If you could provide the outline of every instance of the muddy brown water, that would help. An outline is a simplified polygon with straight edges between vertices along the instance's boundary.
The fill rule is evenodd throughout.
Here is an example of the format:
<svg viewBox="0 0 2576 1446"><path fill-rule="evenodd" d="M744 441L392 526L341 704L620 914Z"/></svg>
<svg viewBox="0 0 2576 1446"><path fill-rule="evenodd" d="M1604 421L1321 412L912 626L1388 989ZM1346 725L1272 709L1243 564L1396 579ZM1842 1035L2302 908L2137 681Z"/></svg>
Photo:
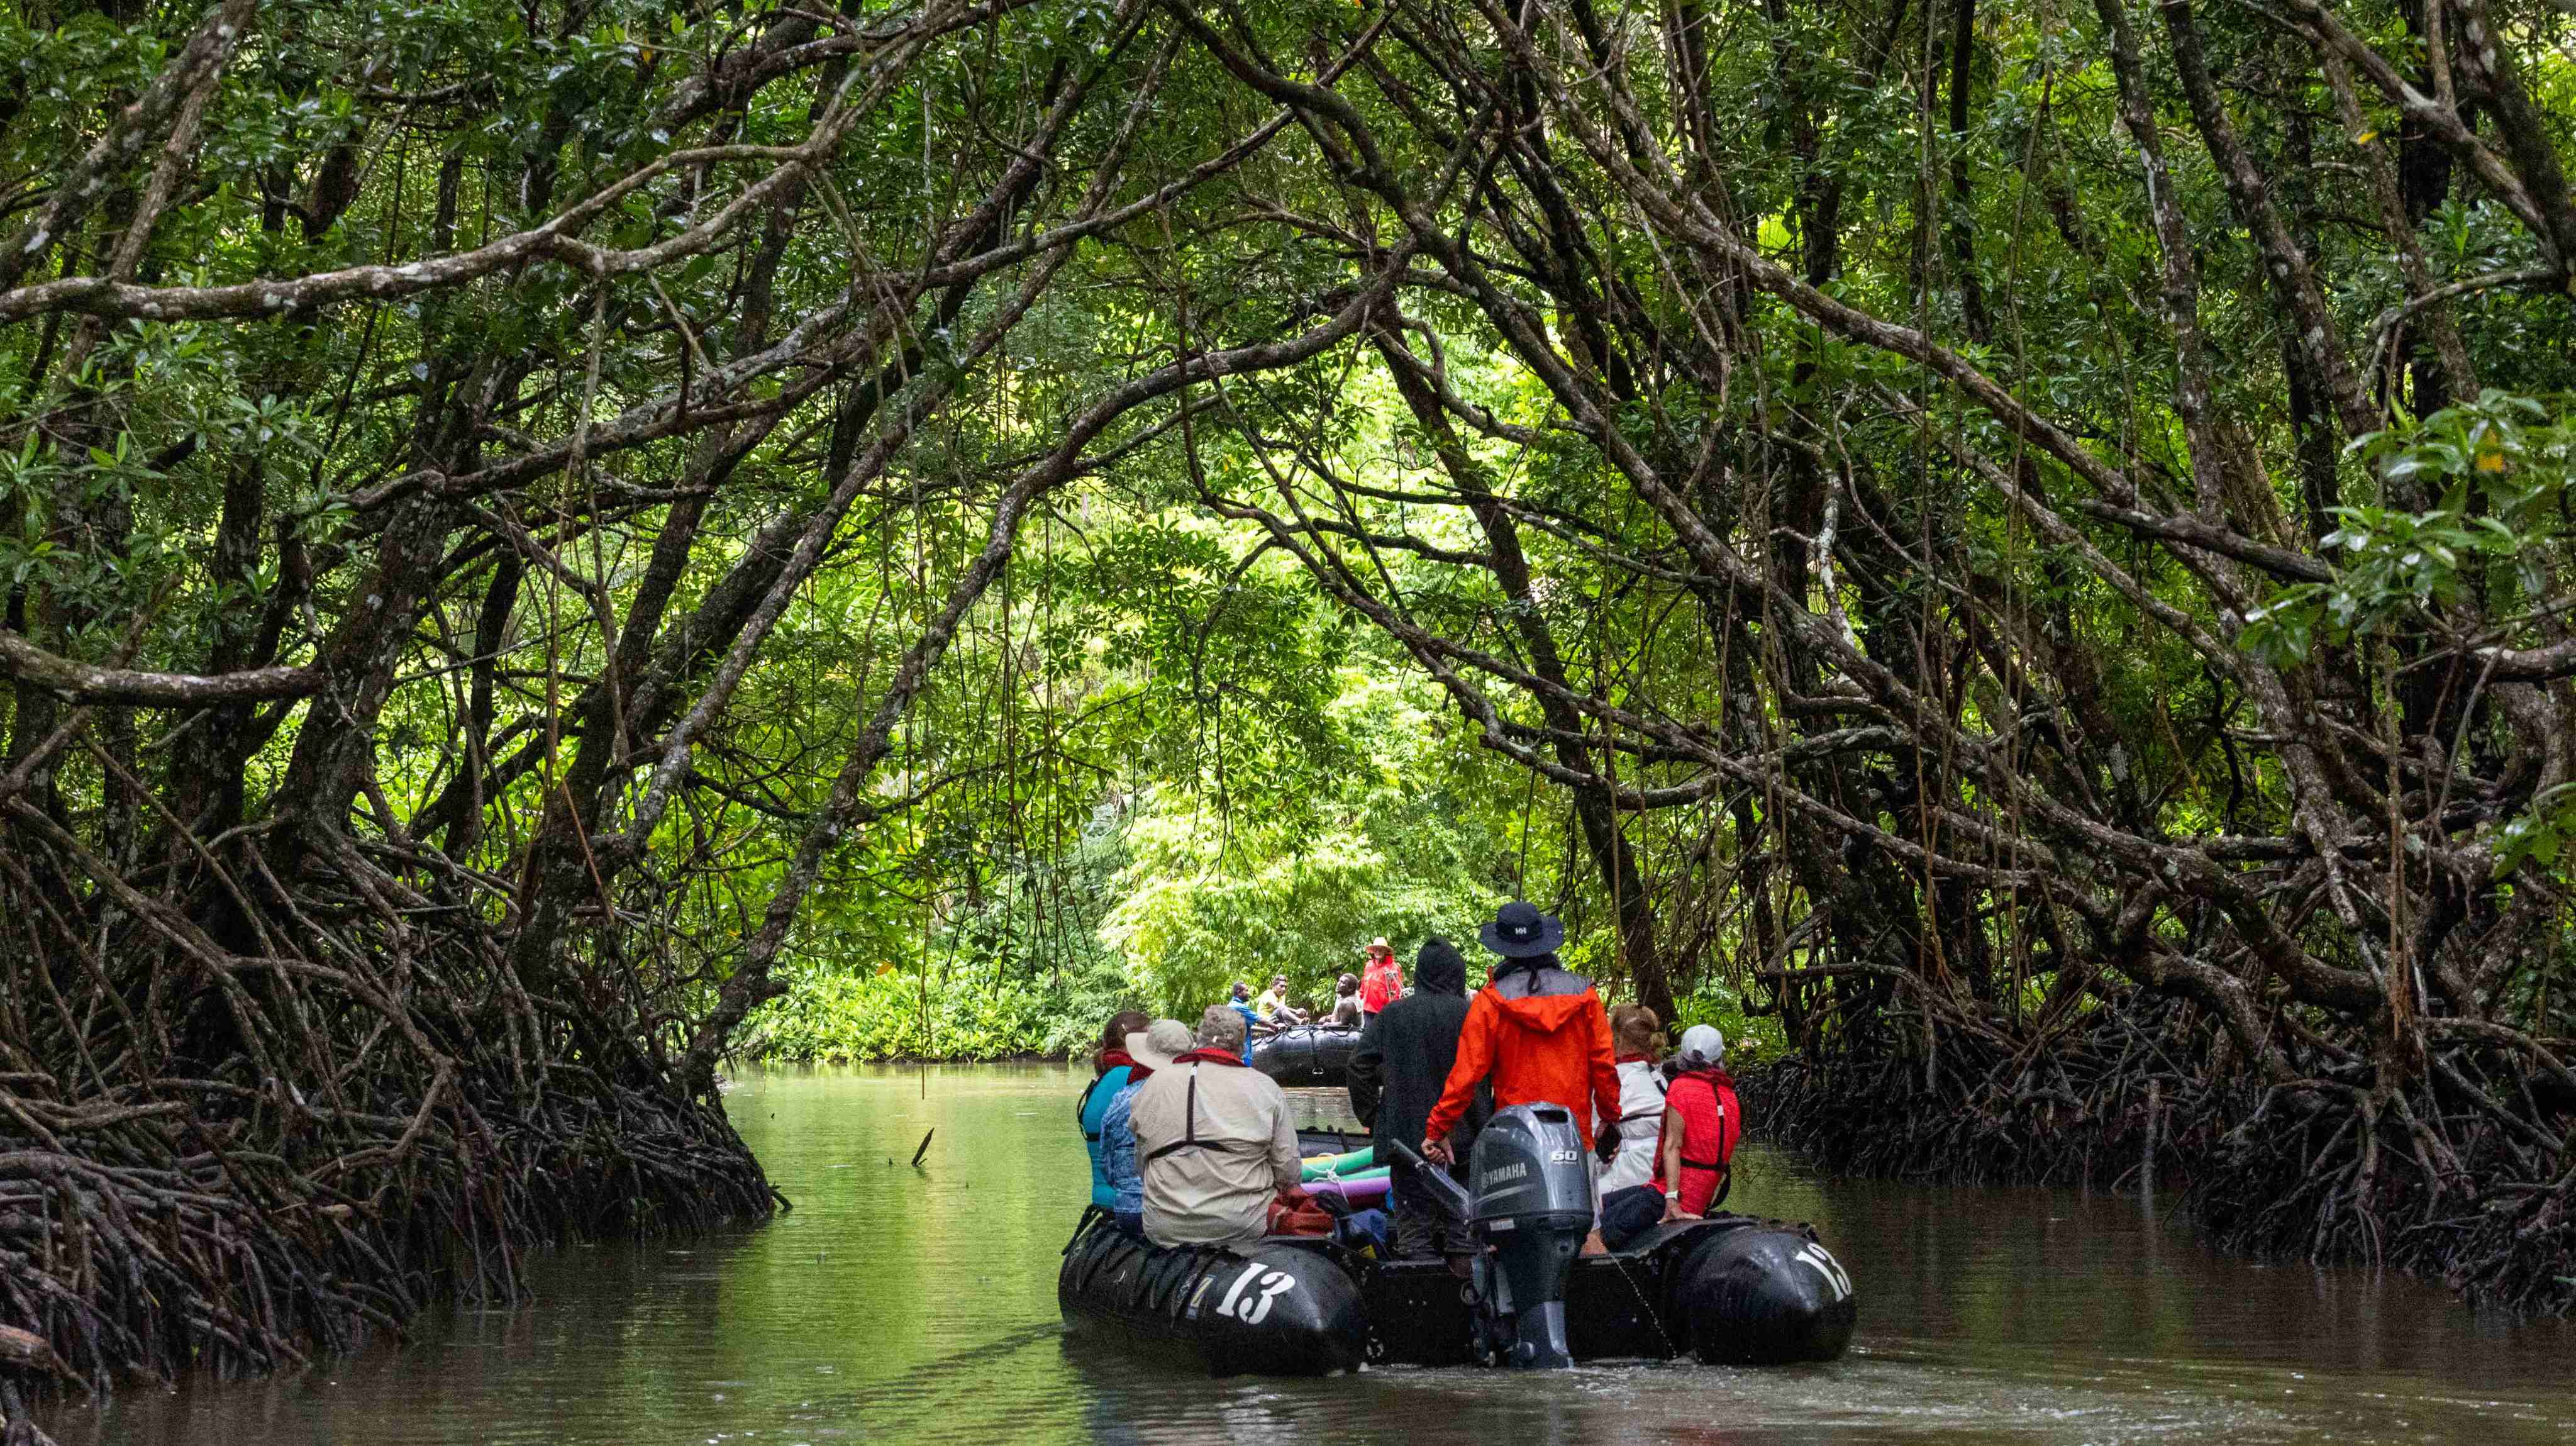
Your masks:
<svg viewBox="0 0 2576 1446"><path fill-rule="evenodd" d="M2576 1326L2483 1320L2428 1285L2358 1270L2259 1265L2206 1250L2182 1224L2154 1224L2134 1199L2051 1190L1936 1188L1818 1178L1785 1155L1748 1147L1732 1206L1813 1221L1854 1277L1863 1308L1853 1352L1833 1365L1764 1370L1665 1364L1587 1367L1550 1375L1394 1368L1326 1381L1224 1380L1065 1340L1053 1292L1058 1252L1086 1197L1085 1162L1070 1110L1083 1078L1056 1066L748 1071L727 1097L738 1126L797 1209L764 1227L687 1241L564 1250L534 1264L535 1299L518 1309L446 1310L418 1323L411 1341L259 1383L127 1390L103 1410L70 1403L48 1424L70 1443L407 1443L1248 1442L1509 1446L1540 1443L2465 1441L2487 1446L2576 1440ZM1317 1091L1299 1096L1313 1124L1343 1118L1339 1102ZM925 1129L937 1128L922 1168L907 1164Z"/></svg>

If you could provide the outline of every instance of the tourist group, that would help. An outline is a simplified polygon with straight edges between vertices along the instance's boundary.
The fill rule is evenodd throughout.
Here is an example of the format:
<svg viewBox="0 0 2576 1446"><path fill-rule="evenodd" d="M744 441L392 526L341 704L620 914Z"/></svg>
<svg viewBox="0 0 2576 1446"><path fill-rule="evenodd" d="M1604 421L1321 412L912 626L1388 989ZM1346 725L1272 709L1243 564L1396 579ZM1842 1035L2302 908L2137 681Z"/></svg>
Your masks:
<svg viewBox="0 0 2576 1446"><path fill-rule="evenodd" d="M1255 998L1244 981L1191 1025L1127 1010L1109 1020L1076 1111L1091 1160L1091 1203L1128 1231L1159 1245L1242 1245L1273 1234L1332 1234L1396 1258L1448 1257L1462 1272L1470 1247L1464 1229L1406 1155L1462 1181L1476 1132L1496 1108L1548 1103L1569 1109L1594 1157L1596 1227L1586 1251L1616 1250L1661 1221L1696 1219L1724 1197L1742 1120L1718 1029L1693 1025L1666 1058L1661 1020L1641 1004L1606 1008L1590 980L1561 966L1562 921L1525 902L1511 902L1478 932L1496 958L1487 984L1468 997L1468 962L1447 939L1429 938L1415 957L1412 987L1386 938L1369 943L1359 972L1340 975L1330 1007L1308 1010L1291 1005L1284 974ZM1361 1029L1345 1080L1354 1114L1369 1127L1388 1175L1385 1209L1350 1209L1345 1196L1309 1191L1287 1092L1252 1065L1256 1034L1314 1022Z"/></svg>

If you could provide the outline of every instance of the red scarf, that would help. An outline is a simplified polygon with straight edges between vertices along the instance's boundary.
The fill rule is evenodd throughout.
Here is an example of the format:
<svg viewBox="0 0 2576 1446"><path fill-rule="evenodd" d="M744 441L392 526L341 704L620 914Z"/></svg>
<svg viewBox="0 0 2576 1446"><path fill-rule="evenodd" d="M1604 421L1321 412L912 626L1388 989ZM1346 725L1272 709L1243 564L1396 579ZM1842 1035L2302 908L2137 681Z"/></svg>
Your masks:
<svg viewBox="0 0 2576 1446"><path fill-rule="evenodd" d="M1137 1063L1127 1051L1122 1048L1114 1048L1101 1051L1096 1058L1096 1075L1104 1075L1109 1069L1121 1066L1137 1067Z"/></svg>
<svg viewBox="0 0 2576 1446"><path fill-rule="evenodd" d="M1238 1052L1215 1048L1198 1048L1175 1057L1175 1064L1188 1063L1212 1063L1246 1067Z"/></svg>

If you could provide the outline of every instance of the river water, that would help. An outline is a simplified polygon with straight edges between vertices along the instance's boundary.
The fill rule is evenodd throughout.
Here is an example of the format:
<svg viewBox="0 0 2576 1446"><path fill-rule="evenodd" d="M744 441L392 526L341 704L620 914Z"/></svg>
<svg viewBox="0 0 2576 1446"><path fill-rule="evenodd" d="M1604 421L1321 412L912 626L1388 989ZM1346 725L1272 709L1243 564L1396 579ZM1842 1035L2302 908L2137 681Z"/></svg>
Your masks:
<svg viewBox="0 0 2576 1446"><path fill-rule="evenodd" d="M1813 1221L1854 1278L1863 1309L1852 1354L1832 1365L1760 1370L1665 1364L1583 1368L1547 1375L1393 1368L1327 1381L1218 1380L1064 1340L1053 1291L1058 1252L1087 1195L1085 1158L1070 1113L1083 1078L1058 1066L749 1072L727 1096L737 1126L797 1208L766 1226L707 1239L567 1250L535 1263L535 1300L517 1309L443 1311L418 1323L412 1341L257 1384L128 1390L103 1411L70 1404L50 1425L70 1443L407 1443L1308 1442L1507 1446L1573 1443L2466 1441L2488 1446L2576 1440L2576 1327L2480 1320L2433 1287L2359 1271L2259 1265L2211 1253L2181 1225L2154 1226L2136 1200L2062 1191L1940 1188L1820 1179L1756 1144L1740 1155L1734 1208ZM1337 1100L1300 1093L1314 1124L1335 1121ZM921 1168L908 1163L925 1130L936 1130Z"/></svg>

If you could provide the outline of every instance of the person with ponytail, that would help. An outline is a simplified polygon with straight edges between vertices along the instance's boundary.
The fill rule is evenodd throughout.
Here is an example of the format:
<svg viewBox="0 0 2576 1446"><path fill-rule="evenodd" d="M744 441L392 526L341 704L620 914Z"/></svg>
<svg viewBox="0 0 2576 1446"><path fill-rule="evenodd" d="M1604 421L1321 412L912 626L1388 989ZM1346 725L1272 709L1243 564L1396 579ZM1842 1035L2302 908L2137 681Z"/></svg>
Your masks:
<svg viewBox="0 0 2576 1446"><path fill-rule="evenodd" d="M1091 1167L1091 1203L1104 1210L1116 1209L1117 1194L1107 1173L1102 1146L1103 1122L1112 1101L1129 1082L1135 1061L1126 1048L1129 1035L1144 1032L1152 1020L1139 1010L1118 1011L1106 1024L1094 1059L1095 1076L1079 1098L1076 1111L1078 1128L1082 1131Z"/></svg>
<svg viewBox="0 0 2576 1446"><path fill-rule="evenodd" d="M1666 1114L1666 1080L1658 1065L1662 1040L1659 1018L1646 1006L1629 1004L1610 1010L1621 1096L1615 1131L1604 1131L1598 1151L1605 1165L1595 1181L1601 1243L1617 1251L1666 1217L1669 1205L1658 1182L1662 1133Z"/></svg>

